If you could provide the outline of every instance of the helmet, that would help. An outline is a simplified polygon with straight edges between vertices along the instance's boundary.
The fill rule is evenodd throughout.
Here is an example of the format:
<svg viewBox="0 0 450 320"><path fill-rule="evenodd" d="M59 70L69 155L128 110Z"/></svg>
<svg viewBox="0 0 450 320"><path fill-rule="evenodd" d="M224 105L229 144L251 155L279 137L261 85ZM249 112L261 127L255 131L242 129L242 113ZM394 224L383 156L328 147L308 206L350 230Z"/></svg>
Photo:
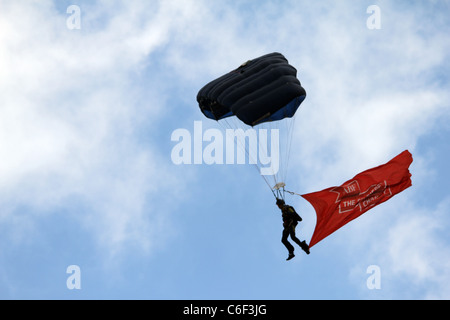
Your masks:
<svg viewBox="0 0 450 320"><path fill-rule="evenodd" d="M285 203L286 202L282 199L277 198L276 203L278 205L284 205Z"/></svg>

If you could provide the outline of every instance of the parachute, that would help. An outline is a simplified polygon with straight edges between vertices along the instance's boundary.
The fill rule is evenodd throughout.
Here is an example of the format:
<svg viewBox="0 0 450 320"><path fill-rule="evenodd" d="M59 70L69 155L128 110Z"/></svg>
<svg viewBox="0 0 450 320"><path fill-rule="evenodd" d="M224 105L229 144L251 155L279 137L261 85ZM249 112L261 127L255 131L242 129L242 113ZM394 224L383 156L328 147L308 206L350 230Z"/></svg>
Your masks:
<svg viewBox="0 0 450 320"><path fill-rule="evenodd" d="M261 175L277 197L284 198L284 188L295 120L295 114L306 97L306 92L297 77L297 71L282 54L274 52L246 62L236 69L208 83L198 92L197 99L201 112L208 118L217 121L226 128L247 130L256 128L260 129L279 130L279 143L271 144L272 148L279 146L280 160L280 171L276 170L270 175ZM255 152L248 149L248 145L241 142L249 157L255 156ZM259 141L260 152L267 147ZM256 161L252 161L259 169L261 164ZM272 176L273 180L271 185L268 176Z"/></svg>
<svg viewBox="0 0 450 320"><path fill-rule="evenodd" d="M253 60L248 61L235 70L209 83L198 92L197 100L201 110L206 117L216 120L220 120L234 115L247 125L254 126L264 122L280 120L293 117L300 105L306 97L306 92L297 78L297 70L289 64L286 58L281 53L272 53Z"/></svg>

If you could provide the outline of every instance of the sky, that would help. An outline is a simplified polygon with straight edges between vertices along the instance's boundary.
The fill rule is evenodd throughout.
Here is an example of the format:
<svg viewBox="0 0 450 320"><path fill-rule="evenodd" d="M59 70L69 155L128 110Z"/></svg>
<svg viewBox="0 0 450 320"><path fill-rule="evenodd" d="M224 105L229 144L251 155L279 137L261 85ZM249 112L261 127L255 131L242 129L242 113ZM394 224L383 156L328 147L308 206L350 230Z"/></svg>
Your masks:
<svg viewBox="0 0 450 320"><path fill-rule="evenodd" d="M450 195L449 145L450 1L341 1L237 0L231 1L179 0L16 1L0 0L0 299L8 299L338 299L450 299L450 263ZM406 149L413 153L412 187L372 210L314 246L308 256L298 249L294 259L286 263L287 252L281 242L282 220L272 194L258 172L248 164L175 164L171 155L177 142L172 139L173 132L182 128L193 134L195 123L200 121L204 130L222 127L201 113L196 100L197 92L208 82L240 66L243 62L271 52L281 52L296 69L308 96L297 113L286 183L288 189L303 194L339 185L363 170L385 163ZM309 242L317 220L312 206L301 197L288 195L286 199L304 219L297 228L298 237ZM375 275L379 286L370 286Z"/></svg>

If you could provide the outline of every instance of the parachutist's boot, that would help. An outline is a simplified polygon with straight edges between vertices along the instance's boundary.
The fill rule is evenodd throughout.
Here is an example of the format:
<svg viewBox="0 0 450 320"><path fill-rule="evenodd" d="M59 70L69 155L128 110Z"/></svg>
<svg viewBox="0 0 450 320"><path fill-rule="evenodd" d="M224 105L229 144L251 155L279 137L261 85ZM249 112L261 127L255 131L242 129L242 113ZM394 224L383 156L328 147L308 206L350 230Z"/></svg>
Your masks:
<svg viewBox="0 0 450 320"><path fill-rule="evenodd" d="M288 261L295 257L294 253L289 253L289 255L287 259L285 260Z"/></svg>
<svg viewBox="0 0 450 320"><path fill-rule="evenodd" d="M309 255L310 253L308 244L306 244L306 241L302 241L301 243L301 247L303 251L304 251Z"/></svg>

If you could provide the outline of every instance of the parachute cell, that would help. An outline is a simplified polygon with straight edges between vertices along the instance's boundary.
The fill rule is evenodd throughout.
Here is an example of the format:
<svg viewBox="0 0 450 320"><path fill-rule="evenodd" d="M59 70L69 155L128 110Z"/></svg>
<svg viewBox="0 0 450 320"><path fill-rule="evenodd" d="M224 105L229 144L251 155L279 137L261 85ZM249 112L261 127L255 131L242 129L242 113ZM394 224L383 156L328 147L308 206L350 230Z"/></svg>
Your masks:
<svg viewBox="0 0 450 320"><path fill-rule="evenodd" d="M287 59L281 53L271 53L245 63L235 70L209 83L200 90L197 96L197 100L201 110L206 117L216 120L220 120L231 116L235 116L250 127L266 122L280 120L293 117L300 105L306 97L306 92L297 78L297 70L289 64Z"/></svg>

